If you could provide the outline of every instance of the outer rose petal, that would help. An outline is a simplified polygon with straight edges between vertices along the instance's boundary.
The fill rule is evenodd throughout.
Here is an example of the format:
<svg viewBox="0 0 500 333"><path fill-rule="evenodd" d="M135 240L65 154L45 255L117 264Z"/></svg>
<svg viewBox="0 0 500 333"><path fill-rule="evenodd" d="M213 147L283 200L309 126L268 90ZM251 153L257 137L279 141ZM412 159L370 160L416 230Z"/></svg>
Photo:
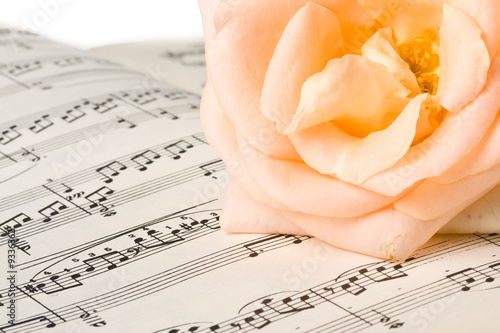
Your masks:
<svg viewBox="0 0 500 333"><path fill-rule="evenodd" d="M302 93L298 109L292 121L283 133L286 134L329 121L333 121L354 135L363 137L374 131L384 129L388 124L384 121L385 117L400 113L409 101L406 96L411 92L392 76L387 67L360 56L352 55L347 55L342 58L331 60L323 71L312 76L305 82L302 88Z"/></svg>
<svg viewBox="0 0 500 333"><path fill-rule="evenodd" d="M455 217L438 232L442 233L483 233L500 232L500 185L499 185L468 207Z"/></svg>
<svg viewBox="0 0 500 333"><path fill-rule="evenodd" d="M392 167L375 175L362 184L360 186L385 195L395 195L406 189L422 179L441 175L467 155L482 139L495 118L500 106L500 64L500 58L496 57L492 63L489 73L488 81L479 96L459 113L449 113L433 134L421 143L411 147L406 155Z"/></svg>
<svg viewBox="0 0 500 333"><path fill-rule="evenodd" d="M472 1L468 0L451 0L450 3L454 6L469 14L477 23L483 32L482 37L487 47L491 59L493 59L498 49L500 42L500 1L496 0L476 0Z"/></svg>
<svg viewBox="0 0 500 333"><path fill-rule="evenodd" d="M439 177L430 178L431 181L443 184L455 182L465 177L479 173L492 168L496 165L500 163L500 155L499 151L500 143L500 114L499 114L482 140L469 154Z"/></svg>
<svg viewBox="0 0 500 333"><path fill-rule="evenodd" d="M323 70L326 65L334 56L342 42L342 38L339 21L334 13L324 7L311 3L300 9L288 24L277 46L267 72L262 93L262 111L267 118L275 122L279 132L283 131L293 117L299 104L302 86L310 76Z"/></svg>
<svg viewBox="0 0 500 333"><path fill-rule="evenodd" d="M482 89L487 78L490 61L487 48L481 37L482 31L473 18L461 10L445 4L443 14L443 21L440 32L441 41L440 50L441 76L438 91L442 91L440 100L440 104L448 110L452 112L456 112L460 110L467 104L473 100Z"/></svg>
<svg viewBox="0 0 500 333"><path fill-rule="evenodd" d="M205 45L207 45L211 42L215 35L215 27L213 19L214 14L217 4L217 0L198 0L198 2L200 9L202 20L203 29L205 40Z"/></svg>
<svg viewBox="0 0 500 333"><path fill-rule="evenodd" d="M401 158L407 151L415 137L417 121L422 109L425 109L425 103L430 95L423 94L414 98L405 108L395 121L385 130L374 132L363 138L359 138L348 135L331 123L325 123L291 134L290 138L301 156L308 165L323 174L335 175L340 179L349 183L358 184L377 173L391 166Z"/></svg>
<svg viewBox="0 0 500 333"><path fill-rule="evenodd" d="M420 246L424 243L452 217L458 212L450 212L432 221L418 221L399 212L390 207L368 214L353 218L329 218L276 210L256 203L237 187L230 185L227 197L228 201L221 217L221 226L225 231L252 232L288 233L300 235L308 234L337 247L377 257L393 259L405 259Z"/></svg>
<svg viewBox="0 0 500 333"><path fill-rule="evenodd" d="M454 183L446 184L438 184L426 179L403 197L394 203L394 207L405 214L420 220L429 220L441 215L448 211L456 209L462 210L470 200L471 197L478 198L486 193L500 183L500 164L491 169L475 175L464 178Z"/></svg>
<svg viewBox="0 0 500 333"><path fill-rule="evenodd" d="M426 242L447 222L458 213L456 210L431 221L418 221L395 210L390 207L369 214L349 219L330 218L307 215L299 213L283 212L284 216L311 235L337 247L377 257L402 260L408 258L415 250Z"/></svg>
<svg viewBox="0 0 500 333"><path fill-rule="evenodd" d="M298 159L299 158L288 138L278 133L275 128L273 123L263 116L260 109L260 99L266 71L275 48L286 25L306 1L244 1L233 2L231 10L226 17L218 19L216 36L206 50L208 74L214 86L215 92L224 111L232 122L251 145L267 154L280 158ZM231 6L226 1L222 1L219 7L225 10L224 6Z"/></svg>
<svg viewBox="0 0 500 333"><path fill-rule="evenodd" d="M379 209L393 202L398 198L379 195L356 186L339 180L329 176L322 175L302 162L272 159L254 150L251 157L244 160L246 168L258 186L272 198L295 210L309 214L325 216L352 217ZM253 149L242 139L237 135L239 150L249 152Z"/></svg>
<svg viewBox="0 0 500 333"><path fill-rule="evenodd" d="M220 224L223 230L231 232L266 233L276 233L302 235L306 234L303 230L285 218L280 211L272 208L267 205L258 202L252 199L234 182L230 182L229 186L226 193L226 198L220 220Z"/></svg>
<svg viewBox="0 0 500 333"><path fill-rule="evenodd" d="M255 200L265 203L270 206L279 209L291 210L291 208L280 203L270 197L259 188L248 172L245 165L243 156L250 157L244 151L239 153L235 135L234 128L220 108L219 104L213 90L210 80L206 84L201 102L201 119L207 139L210 144L224 161L228 170L232 177L232 181L237 183L244 187L247 193Z"/></svg>

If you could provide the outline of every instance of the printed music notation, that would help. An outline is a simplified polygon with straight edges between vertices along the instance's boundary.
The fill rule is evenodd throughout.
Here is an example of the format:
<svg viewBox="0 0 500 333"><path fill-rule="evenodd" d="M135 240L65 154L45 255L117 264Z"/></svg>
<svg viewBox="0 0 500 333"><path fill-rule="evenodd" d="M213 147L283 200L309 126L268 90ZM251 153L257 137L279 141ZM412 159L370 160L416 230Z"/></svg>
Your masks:
<svg viewBox="0 0 500 333"><path fill-rule="evenodd" d="M0 202L0 252L15 251L15 265L8 267L7 255L0 255L0 267L8 276L0 284L0 332L84 332L97 330L105 332L321 332L396 331L426 332L462 329L472 322L476 330L491 331L495 323L474 320L498 308L500 272L500 235L438 236L404 262L382 261L332 248L309 236L275 235L229 235L220 229L224 190L230 180L222 162L207 143L198 120L201 88L205 80L202 43L191 41L169 45L159 43L116 46L104 61L95 54L106 53L104 48L92 54L74 50L36 35L12 29L0 29ZM143 61L127 68L117 65L123 55L141 53ZM142 74L128 68L143 69Z"/></svg>

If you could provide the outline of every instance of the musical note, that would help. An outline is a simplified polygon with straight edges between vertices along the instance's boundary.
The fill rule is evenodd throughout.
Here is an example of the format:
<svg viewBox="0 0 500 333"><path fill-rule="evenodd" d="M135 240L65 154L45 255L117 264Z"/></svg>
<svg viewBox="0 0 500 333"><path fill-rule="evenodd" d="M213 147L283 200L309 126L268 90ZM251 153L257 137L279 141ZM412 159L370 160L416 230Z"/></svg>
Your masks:
<svg viewBox="0 0 500 333"><path fill-rule="evenodd" d="M273 235L248 243L246 243L243 247L250 251L249 257L257 257L261 253L263 253L267 248L272 248L278 240L292 238L294 239L293 243L296 244L300 243L302 241L297 242L297 237L290 235ZM205 225L204 223L201 224ZM218 216L217 219L218 221Z"/></svg>
<svg viewBox="0 0 500 333"><path fill-rule="evenodd" d="M45 115L41 117L41 119L34 120L35 125L29 127L30 130L35 133L39 133L43 131L49 127L53 125L53 122L48 119L49 115Z"/></svg>
<svg viewBox="0 0 500 333"><path fill-rule="evenodd" d="M16 130L17 125L12 125L8 130L4 131L2 131L2 135L0 137L0 144L5 145L13 141L21 136L21 134L17 131Z"/></svg>
<svg viewBox="0 0 500 333"><path fill-rule="evenodd" d="M165 148L168 152L172 154L171 158L176 160L181 158L180 154L182 154L186 153L187 149L189 149L193 148L193 145L184 140L180 140L176 142L166 146Z"/></svg>
<svg viewBox="0 0 500 333"><path fill-rule="evenodd" d="M179 116L178 116L172 112L168 111L164 109L158 108L159 112L159 115L162 116L166 117L172 120L176 120L179 119Z"/></svg>
<svg viewBox="0 0 500 333"><path fill-rule="evenodd" d="M261 303L275 312L279 314L286 314L300 312L306 310L312 309L315 307L306 301L310 298L306 294L295 299L290 298L292 297L287 297L281 300L281 305L280 303L272 305L273 299L269 298L264 299ZM285 305L285 309L279 309L279 307L283 305Z"/></svg>
<svg viewBox="0 0 500 333"><path fill-rule="evenodd" d="M272 322L261 314L265 311L262 309L258 309L252 312L255 314L248 317L242 319L244 323L249 325L256 329L261 329L265 327L271 323ZM238 322L233 322L230 326L237 327L240 331L242 328L242 324Z"/></svg>
<svg viewBox="0 0 500 333"><path fill-rule="evenodd" d="M34 286L30 284L25 284L27 285L24 285L25 290L29 292L30 293L35 293L39 290L38 289L34 287ZM34 282L32 279L31 282Z"/></svg>
<svg viewBox="0 0 500 333"><path fill-rule="evenodd" d="M138 165L138 169L139 171L143 171L147 170L147 166L145 165L149 165L153 163L156 159L160 158L160 155L156 153L151 150L147 150L142 153L134 156L131 158L131 162L132 161Z"/></svg>
<svg viewBox="0 0 500 333"><path fill-rule="evenodd" d="M114 251L98 256L89 259L83 260L83 263L90 267L86 268L86 272L91 272L95 270L98 263L103 261L107 265L107 269L110 270L115 269L118 265L118 264L129 260L129 257L125 255L118 251Z"/></svg>
<svg viewBox="0 0 500 333"><path fill-rule="evenodd" d="M60 185L65 188L64 191L64 193L69 193L73 191L73 188L72 188L67 185L63 183L60 184Z"/></svg>
<svg viewBox="0 0 500 333"><path fill-rule="evenodd" d="M220 329L220 326L218 325L214 325L210 327L209 326L210 331L215 332Z"/></svg>
<svg viewBox="0 0 500 333"><path fill-rule="evenodd" d="M38 70L42 68L40 61L34 61L28 63L13 65L11 69L8 72L9 74L17 77L25 74L30 72Z"/></svg>
<svg viewBox="0 0 500 333"><path fill-rule="evenodd" d="M41 160L40 156L39 156L34 153L34 149L29 150L25 148L21 148L22 151L21 156L28 158L33 162L37 162ZM30 156L32 157L27 157Z"/></svg>
<svg viewBox="0 0 500 333"><path fill-rule="evenodd" d="M73 109L67 110L66 109L66 114L60 118L62 119L68 123L71 123L81 118L87 114L81 110L80 109L81 106L77 105L79 106L75 106Z"/></svg>
<svg viewBox="0 0 500 333"><path fill-rule="evenodd" d="M4 231L0 234L0 237L4 237L8 235L8 234L11 230L16 229L20 227L25 223L26 223L33 220L33 219L25 214L21 213L5 221L0 224L0 230Z"/></svg>
<svg viewBox="0 0 500 333"><path fill-rule="evenodd" d="M171 91L173 92L164 93L163 96L168 99L173 101L183 99L187 99L188 97L188 96L185 92L181 91Z"/></svg>
<svg viewBox="0 0 500 333"><path fill-rule="evenodd" d="M92 315L89 312L78 306L76 306L77 308L83 312L79 317L82 319L86 319L90 317Z"/></svg>
<svg viewBox="0 0 500 333"><path fill-rule="evenodd" d="M213 166L220 166L221 160L216 160L218 161L211 162L203 165L199 167L204 173L202 174L205 176L210 176L214 173L217 172L216 168Z"/></svg>
<svg viewBox="0 0 500 333"><path fill-rule="evenodd" d="M135 124L128 120L120 117L117 117L119 125L121 123L127 123L129 125L128 128L135 128L136 126Z"/></svg>
<svg viewBox="0 0 500 333"><path fill-rule="evenodd" d="M400 263L389 268L387 268L384 266L380 266L375 269L374 272L372 271L369 272L367 268L359 270L359 273L365 276L371 280L375 282L384 282L404 277L407 277L407 274L401 271L402 266Z"/></svg>
<svg viewBox="0 0 500 333"><path fill-rule="evenodd" d="M130 101L138 105L144 105L153 102L157 100L158 99L151 94L159 93L159 90L156 90L152 91L146 91L142 93L136 93L133 95L128 94L130 93L123 93L121 97L126 98Z"/></svg>
<svg viewBox="0 0 500 333"><path fill-rule="evenodd" d="M68 208L67 206L59 201L56 201L51 204L45 207L38 211L41 215L45 217L45 219L43 219L43 222L50 222L54 216L58 215L62 211Z"/></svg>
<svg viewBox="0 0 500 333"><path fill-rule="evenodd" d="M394 329L402 327L405 324L402 322L396 322L392 324L389 327L390 329Z"/></svg>
<svg viewBox="0 0 500 333"><path fill-rule="evenodd" d="M52 275L40 282L36 284L36 288L40 290L46 294L52 294L67 290L73 288L78 287L84 285L78 280L82 274L76 273L74 274L70 274L68 279L66 275L62 276L56 274Z"/></svg>
<svg viewBox="0 0 500 333"><path fill-rule="evenodd" d="M97 190L86 196L85 197L91 204L88 206L91 208L95 208L100 205L103 206L101 203L107 200L107 196L108 196L114 193L114 190L111 189L105 186Z"/></svg>
<svg viewBox="0 0 500 333"><path fill-rule="evenodd" d="M6 332L13 328L17 328L21 331L23 326L27 326L23 329L26 329L30 327L34 323L41 322L39 323L45 322L49 322L44 326L47 328L52 328L56 327L56 324L46 316L38 316L33 318L25 320L17 321L11 324L2 326L0 328L0 332Z"/></svg>
<svg viewBox="0 0 500 333"><path fill-rule="evenodd" d="M43 90L48 90L54 88L51 85L41 80L37 80L39 81L32 81L30 84L32 87L39 88Z"/></svg>
<svg viewBox="0 0 500 333"><path fill-rule="evenodd" d="M83 100L88 103L83 103L85 104L89 104L91 105L91 109L101 114L105 113L109 111L118 107L118 104L115 103L115 99L110 97L106 97L104 100L100 101L93 101Z"/></svg>
<svg viewBox="0 0 500 333"><path fill-rule="evenodd" d="M493 282L495 279L473 268L469 268L462 270L446 276L449 279L463 287L460 289L463 291L468 291L474 286L481 284L481 279L484 279L484 282Z"/></svg>
<svg viewBox="0 0 500 333"><path fill-rule="evenodd" d="M357 282L359 280L358 277L354 276L355 277L350 277L348 280L349 282L345 284L341 285L341 288L346 291L354 295L355 296L357 296L365 291L367 289Z"/></svg>
<svg viewBox="0 0 500 333"><path fill-rule="evenodd" d="M156 230L152 229L147 231L147 236L154 240L153 244L143 244L147 242L145 238L141 237L136 238L134 241L136 244L141 246L145 249L150 249L155 248L161 246L169 245L185 240L180 234L182 230L176 229L171 231L170 234L175 237L174 239L166 240L161 239L157 234L164 234Z"/></svg>
<svg viewBox="0 0 500 333"><path fill-rule="evenodd" d="M385 315L381 313L376 310L372 309L372 311L376 313L382 317L378 320L382 323L388 323L391 319Z"/></svg>
<svg viewBox="0 0 500 333"><path fill-rule="evenodd" d="M61 60L58 60L54 61L54 65L55 65L62 68L70 66L78 65L83 63L82 59L79 57L72 57L70 58L65 58Z"/></svg>
<svg viewBox="0 0 500 333"><path fill-rule="evenodd" d="M114 180L110 177L115 177L119 175L121 170L122 172L128 168L123 164L117 161L113 161L113 162L107 164L96 169L96 172L104 176L103 182L108 183L110 183Z"/></svg>
<svg viewBox="0 0 500 333"><path fill-rule="evenodd" d="M499 272L500 272L500 262L497 262L497 263L490 265L489 268L490 268Z"/></svg>

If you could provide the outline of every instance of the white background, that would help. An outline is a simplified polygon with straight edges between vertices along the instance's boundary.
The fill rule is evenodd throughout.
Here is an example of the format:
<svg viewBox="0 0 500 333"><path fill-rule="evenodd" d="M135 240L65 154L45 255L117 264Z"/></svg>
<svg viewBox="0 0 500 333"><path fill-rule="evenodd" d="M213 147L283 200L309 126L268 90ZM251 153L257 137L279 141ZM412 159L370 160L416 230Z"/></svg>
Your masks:
<svg viewBox="0 0 500 333"><path fill-rule="evenodd" d="M88 48L113 43L158 39L166 39L198 36L202 35L201 21L196 0L0 0L0 24L5 24L30 30L68 44L82 48Z"/></svg>

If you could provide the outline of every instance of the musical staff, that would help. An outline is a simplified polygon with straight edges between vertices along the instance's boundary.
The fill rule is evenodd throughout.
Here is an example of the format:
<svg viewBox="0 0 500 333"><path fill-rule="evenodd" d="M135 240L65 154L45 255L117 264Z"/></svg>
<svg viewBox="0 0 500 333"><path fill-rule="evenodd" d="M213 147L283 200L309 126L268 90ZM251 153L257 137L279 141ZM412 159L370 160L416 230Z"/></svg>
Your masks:
<svg viewBox="0 0 500 333"><path fill-rule="evenodd" d="M55 182L51 182L49 186L65 193L69 193L68 189L76 188L91 180L100 178L96 170L106 167L107 163L91 168L86 169L61 178L61 179ZM138 154L135 152L117 158L115 162L126 168L134 169L138 166L138 161L142 161L141 157L151 156L155 161L162 156L167 156L166 152L161 150L165 146L167 146L171 143L161 143L145 150ZM44 197L49 194L43 187L37 187L21 192L16 195L0 199L0 212L17 206L24 203L31 201L33 197L40 198ZM203 144L207 144L203 141L199 141L198 137L204 137L203 133L198 133L183 139L194 147ZM138 171L145 171L144 167L139 167ZM151 164L145 160L145 165Z"/></svg>

